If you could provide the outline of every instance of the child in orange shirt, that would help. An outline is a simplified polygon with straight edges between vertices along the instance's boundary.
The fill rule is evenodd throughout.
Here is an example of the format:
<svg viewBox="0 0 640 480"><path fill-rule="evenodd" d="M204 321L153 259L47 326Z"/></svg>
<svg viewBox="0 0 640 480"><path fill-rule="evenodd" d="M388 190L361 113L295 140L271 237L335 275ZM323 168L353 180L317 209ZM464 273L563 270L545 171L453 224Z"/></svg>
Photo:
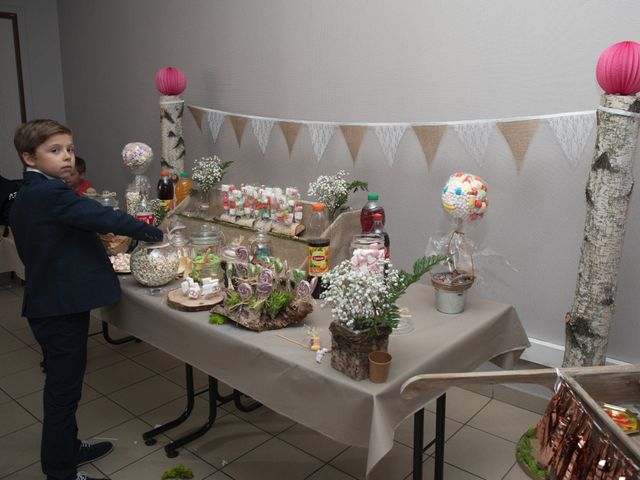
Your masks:
<svg viewBox="0 0 640 480"><path fill-rule="evenodd" d="M75 156L75 167L69 175L66 180L69 185L79 194L84 194L88 189L93 187L91 182L85 179L86 165L85 161L80 157Z"/></svg>

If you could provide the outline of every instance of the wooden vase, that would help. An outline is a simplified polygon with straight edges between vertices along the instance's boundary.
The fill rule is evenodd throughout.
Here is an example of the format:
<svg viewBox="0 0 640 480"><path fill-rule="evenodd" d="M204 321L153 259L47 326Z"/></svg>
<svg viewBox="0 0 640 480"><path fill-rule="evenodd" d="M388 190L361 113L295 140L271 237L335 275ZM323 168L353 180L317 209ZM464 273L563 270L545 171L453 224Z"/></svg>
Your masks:
<svg viewBox="0 0 640 480"><path fill-rule="evenodd" d="M368 378L369 374L369 365L368 354L374 351L387 351L389 339L392 329L386 326L378 328L378 334L372 336L367 332L355 332L333 321L329 328L332 335L332 345L331 366L335 369L355 380L359 381Z"/></svg>

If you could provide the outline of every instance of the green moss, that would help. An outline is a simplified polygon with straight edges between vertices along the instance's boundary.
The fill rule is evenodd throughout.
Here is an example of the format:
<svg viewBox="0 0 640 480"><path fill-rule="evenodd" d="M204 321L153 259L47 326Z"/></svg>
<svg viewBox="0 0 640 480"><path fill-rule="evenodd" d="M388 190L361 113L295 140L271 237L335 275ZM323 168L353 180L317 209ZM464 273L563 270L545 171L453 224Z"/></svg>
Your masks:
<svg viewBox="0 0 640 480"><path fill-rule="evenodd" d="M216 313L211 313L209 317L209 323L212 324L221 325L225 323L226 319L223 315Z"/></svg>
<svg viewBox="0 0 640 480"><path fill-rule="evenodd" d="M273 291L267 299L265 303L266 310L271 319L275 319L282 309L286 308L290 304L293 299L293 294L288 291Z"/></svg>
<svg viewBox="0 0 640 480"><path fill-rule="evenodd" d="M516 449L516 456L519 461L527 466L533 474L542 479L547 479L547 470L540 466L536 460L530 440L535 436L536 427L532 427L525 433L518 443Z"/></svg>
<svg viewBox="0 0 640 480"><path fill-rule="evenodd" d="M161 475L161 480L178 479L190 479L194 478L194 474L193 474L192 470L184 465L181 464L173 468L167 470Z"/></svg>

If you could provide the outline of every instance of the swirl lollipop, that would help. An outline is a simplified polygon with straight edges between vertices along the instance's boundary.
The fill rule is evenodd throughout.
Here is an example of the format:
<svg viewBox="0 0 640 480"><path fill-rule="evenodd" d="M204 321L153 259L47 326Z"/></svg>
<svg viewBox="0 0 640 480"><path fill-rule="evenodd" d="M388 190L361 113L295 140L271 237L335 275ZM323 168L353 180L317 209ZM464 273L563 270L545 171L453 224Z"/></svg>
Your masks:
<svg viewBox="0 0 640 480"><path fill-rule="evenodd" d="M468 219L475 220L483 216L488 206L487 191L487 186L480 177L470 174L458 172L451 176L443 189L441 199L444 210L450 215L456 219L463 220Z"/></svg>
<svg viewBox="0 0 640 480"><path fill-rule="evenodd" d="M247 283L240 283L237 288L237 290L240 296L243 300L250 298L253 294L252 286Z"/></svg>

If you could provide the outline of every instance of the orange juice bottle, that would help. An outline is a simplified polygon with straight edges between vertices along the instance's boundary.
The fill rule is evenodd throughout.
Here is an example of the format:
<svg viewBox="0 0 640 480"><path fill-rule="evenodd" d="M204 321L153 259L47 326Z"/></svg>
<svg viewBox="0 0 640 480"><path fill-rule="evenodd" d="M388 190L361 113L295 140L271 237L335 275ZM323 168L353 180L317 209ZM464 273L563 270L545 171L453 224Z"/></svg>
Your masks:
<svg viewBox="0 0 640 480"><path fill-rule="evenodd" d="M182 172L176 186L176 205L180 204L185 198L189 195L193 185L192 181L189 177L189 174L186 172Z"/></svg>

